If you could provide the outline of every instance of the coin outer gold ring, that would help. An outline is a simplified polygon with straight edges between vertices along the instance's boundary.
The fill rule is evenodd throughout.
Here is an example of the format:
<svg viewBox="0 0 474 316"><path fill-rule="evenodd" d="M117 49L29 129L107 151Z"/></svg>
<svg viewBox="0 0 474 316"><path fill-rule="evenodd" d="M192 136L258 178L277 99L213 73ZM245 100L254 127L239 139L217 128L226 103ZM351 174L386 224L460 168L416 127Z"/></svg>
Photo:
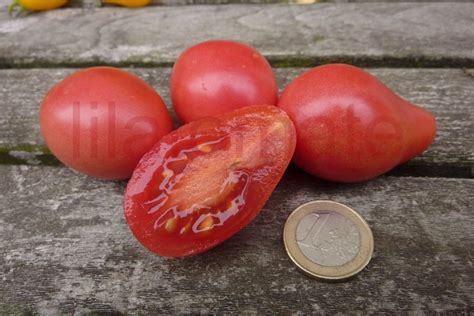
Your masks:
<svg viewBox="0 0 474 316"><path fill-rule="evenodd" d="M301 205L292 212L286 221L283 233L285 248L291 260L302 270L306 273L314 277L321 279L334 281L349 278L355 275L365 268L371 259L374 248L374 243L372 231L366 221L356 212L352 209L342 204L332 201L322 200L320 201L314 201ZM340 266L323 266L309 260L303 253L297 244L296 235L296 231L299 223L305 216L318 211L328 211L335 212L351 220L358 230L360 238L360 246L358 254L350 261Z"/></svg>

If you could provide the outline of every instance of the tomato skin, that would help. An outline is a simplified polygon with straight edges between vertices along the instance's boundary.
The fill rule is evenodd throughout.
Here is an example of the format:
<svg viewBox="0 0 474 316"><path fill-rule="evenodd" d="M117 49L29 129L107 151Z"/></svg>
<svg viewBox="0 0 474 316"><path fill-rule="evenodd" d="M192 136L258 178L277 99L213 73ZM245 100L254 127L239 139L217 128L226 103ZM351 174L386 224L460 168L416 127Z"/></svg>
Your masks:
<svg viewBox="0 0 474 316"><path fill-rule="evenodd" d="M172 122L168 112L160 96L146 83L138 77L120 69L108 67L94 67L75 72L54 86L47 94L40 108L40 127L45 142L53 154L66 165L85 174L104 179L124 179L130 176L141 157L164 135L172 131Z"/></svg>
<svg viewBox="0 0 474 316"><path fill-rule="evenodd" d="M259 212L278 183L290 161L295 148L296 136L293 124L286 114L274 106L250 106L215 117L194 121L179 128L161 139L150 152L144 155L128 184L124 200L124 211L127 222L132 232L141 244L151 251L162 256L173 257L194 255L205 251L223 242L248 224Z"/></svg>
<svg viewBox="0 0 474 316"><path fill-rule="evenodd" d="M311 174L324 179L341 182L356 182L371 179L416 156L426 149L433 141L436 131L436 123L434 117L428 112L400 98L373 76L356 67L342 64L331 64L314 68L295 78L282 92L278 106L287 112L295 124L298 140L294 160L299 167Z"/></svg>
<svg viewBox="0 0 474 316"><path fill-rule="evenodd" d="M276 105L278 96L278 86L271 67L267 61L256 49L237 42L218 40L213 40L198 44L187 49L180 55L173 68L170 82L171 96L174 109L181 121L185 123L205 117L221 114L246 106L260 104L267 104Z"/></svg>

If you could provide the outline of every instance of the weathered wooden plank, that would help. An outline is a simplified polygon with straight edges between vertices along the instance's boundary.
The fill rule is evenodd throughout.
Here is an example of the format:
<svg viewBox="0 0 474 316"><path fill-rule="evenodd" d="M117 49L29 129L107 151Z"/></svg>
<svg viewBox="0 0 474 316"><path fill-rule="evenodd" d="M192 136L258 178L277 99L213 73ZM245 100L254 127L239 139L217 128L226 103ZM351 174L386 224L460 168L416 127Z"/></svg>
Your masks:
<svg viewBox="0 0 474 316"><path fill-rule="evenodd" d="M409 100L426 108L434 113L438 122L438 135L432 147L422 155L402 168L397 169L397 173L407 175L414 174L423 175L460 176L467 177L472 176L472 167L474 163L474 142L472 136L474 132L474 108L472 102L474 98L474 79L462 70L454 69L368 69L398 93ZM72 71L71 69L12 69L0 71L0 151L3 162L18 163L39 163L48 164L52 161L43 151L37 116L39 104L48 89ZM170 106L168 82L170 68L159 68L157 69L138 69L132 70L152 85L164 98ZM304 70L300 68L275 69L281 87L284 87L289 81Z"/></svg>
<svg viewBox="0 0 474 316"><path fill-rule="evenodd" d="M321 2L335 2L339 3L362 2L379 2L381 1L369 0L152 0L150 5L185 5L208 4L214 5L221 4L274 4L278 3L289 4L301 4L305 5L310 4ZM77 7L92 8L98 6L98 0L70 0L67 6L73 7ZM12 0L0 0L0 9L8 7ZM384 0L384 2L402 2L404 1L398 0ZM455 2L462 2L465 0L452 1Z"/></svg>
<svg viewBox="0 0 474 316"><path fill-rule="evenodd" d="M321 1L315 0L152 0L150 5L180 5L203 4L235 4L237 3L242 4L261 4L280 3L303 4L315 3ZM97 7L99 0L70 0L67 6L74 7L83 7L88 8ZM0 9L6 8L13 0L0 0Z"/></svg>
<svg viewBox="0 0 474 316"><path fill-rule="evenodd" d="M0 313L28 311L35 313L127 312L131 313L220 312L244 311L268 314L283 313L340 312L422 311L426 312L443 311L471 312L474 301L474 272L473 267L474 227L474 179L455 179L382 177L374 181L353 185L336 185L322 182L291 168L258 217L252 224L226 243L203 255L179 260L162 259L144 250L134 239L124 221L121 204L124 183L98 181L76 174L65 168L21 166L0 166L2 179L0 187ZM337 284L321 283L300 273L286 256L282 242L283 225L290 211L299 205L314 199L331 199L347 204L359 211L368 221L374 232L375 256L366 270L349 282Z"/></svg>
<svg viewBox="0 0 474 316"><path fill-rule="evenodd" d="M194 43L213 38L224 38L246 42L256 47L276 65L310 65L331 61L348 61L361 64L447 67L452 66L472 66L474 62L474 27L473 3L358 3L354 4L321 4L302 6L275 5L183 6L157 6L134 10L127 10L120 8L104 8L97 10L68 9L56 10L19 19L12 19L4 12L0 14L0 67L10 67L107 64L160 65L172 63L182 50Z"/></svg>
<svg viewBox="0 0 474 316"><path fill-rule="evenodd" d="M181 5L204 4L210 4L214 5L219 4L270 4L279 3L302 4L309 4L311 3L322 2L317 0L152 0L150 5ZM69 0L67 7L84 7L88 8L95 7L99 7L99 0ZM0 9L6 8L13 0L0 0ZM349 1L343 1L346 2L351 2Z"/></svg>

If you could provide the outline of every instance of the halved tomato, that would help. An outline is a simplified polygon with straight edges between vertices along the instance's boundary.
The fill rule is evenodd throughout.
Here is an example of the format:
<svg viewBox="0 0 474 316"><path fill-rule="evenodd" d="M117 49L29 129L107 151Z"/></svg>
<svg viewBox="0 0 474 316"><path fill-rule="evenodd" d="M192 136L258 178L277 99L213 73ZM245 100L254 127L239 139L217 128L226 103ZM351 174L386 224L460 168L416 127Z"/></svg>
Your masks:
<svg viewBox="0 0 474 316"><path fill-rule="evenodd" d="M295 128L285 112L273 106L250 106L212 118L207 118L189 123L163 137L141 160L135 170L126 190L124 204L125 216L132 233L149 250L160 255L172 257L192 255L206 251L229 238L249 223L259 212L280 180L292 157L296 143Z"/></svg>

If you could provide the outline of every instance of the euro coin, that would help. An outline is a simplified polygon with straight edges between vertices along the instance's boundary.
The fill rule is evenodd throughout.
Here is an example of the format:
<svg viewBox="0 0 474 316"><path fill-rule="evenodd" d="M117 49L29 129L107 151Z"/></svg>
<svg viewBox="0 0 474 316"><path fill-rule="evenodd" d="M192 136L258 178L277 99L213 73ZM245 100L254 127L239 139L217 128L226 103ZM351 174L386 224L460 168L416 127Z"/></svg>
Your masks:
<svg viewBox="0 0 474 316"><path fill-rule="evenodd" d="M291 260L302 270L308 274L320 279L337 281L350 278L364 269L372 257L374 246L373 234L367 222L354 210L342 204L331 201L313 201L300 206L291 213L285 224L283 236L286 250Z"/></svg>

